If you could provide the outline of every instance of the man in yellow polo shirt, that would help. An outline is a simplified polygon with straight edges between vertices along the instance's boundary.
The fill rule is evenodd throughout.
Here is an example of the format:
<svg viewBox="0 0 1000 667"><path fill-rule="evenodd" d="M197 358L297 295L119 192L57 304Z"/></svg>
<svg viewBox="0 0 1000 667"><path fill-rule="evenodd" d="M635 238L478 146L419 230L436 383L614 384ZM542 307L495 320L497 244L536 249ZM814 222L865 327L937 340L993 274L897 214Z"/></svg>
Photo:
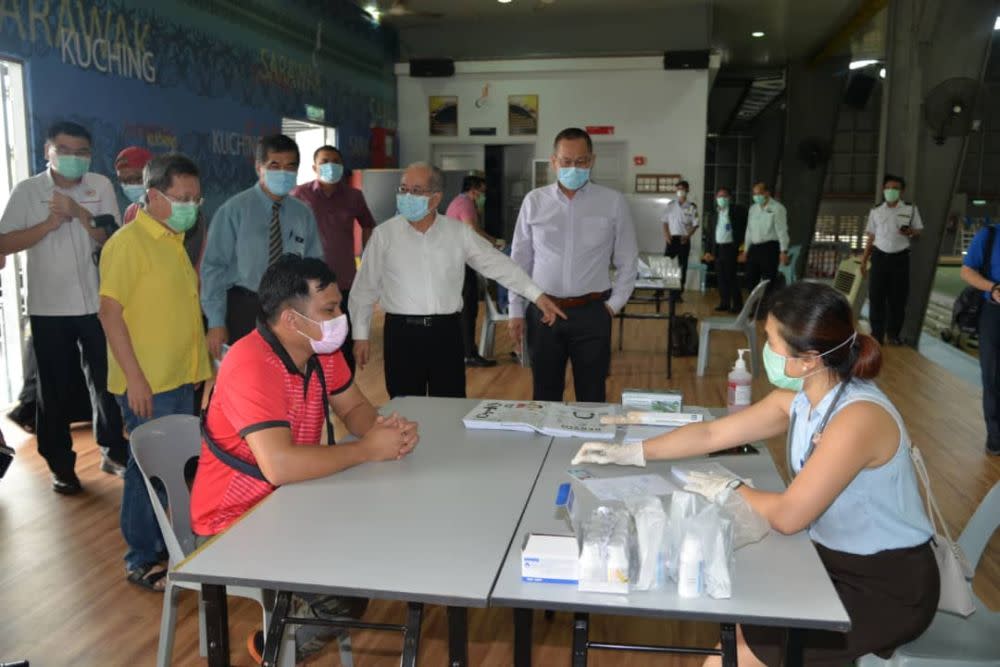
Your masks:
<svg viewBox="0 0 1000 667"><path fill-rule="evenodd" d="M172 414L194 414L194 386L212 375L202 322L197 277L183 245L184 234L196 221L202 199L198 168L190 159L177 153L154 157L143 170L146 204L137 213L133 223L122 228L104 246L100 261L100 317L109 345L108 391L116 396L128 432L147 421ZM130 455L125 474L120 524L128 549L125 556L127 581L151 591L163 591L165 547L140 471Z"/></svg>

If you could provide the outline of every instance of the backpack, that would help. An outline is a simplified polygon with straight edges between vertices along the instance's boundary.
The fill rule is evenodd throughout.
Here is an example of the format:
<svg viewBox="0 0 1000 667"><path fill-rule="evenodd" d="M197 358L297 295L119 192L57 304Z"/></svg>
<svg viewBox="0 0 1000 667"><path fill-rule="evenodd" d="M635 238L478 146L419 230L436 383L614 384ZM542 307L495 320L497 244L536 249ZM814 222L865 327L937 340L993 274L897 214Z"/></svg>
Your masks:
<svg viewBox="0 0 1000 667"><path fill-rule="evenodd" d="M953 306L952 319L952 324L958 327L961 332L973 333L978 330L979 317L983 302L982 290L968 285L956 299ZM988 228L984 252L983 264L980 268L980 274L989 279L991 259L996 232L996 226L992 225Z"/></svg>
<svg viewBox="0 0 1000 667"><path fill-rule="evenodd" d="M699 341L698 326L698 319L690 313L684 313L674 317L671 327L671 352L673 357L694 356L698 354Z"/></svg>

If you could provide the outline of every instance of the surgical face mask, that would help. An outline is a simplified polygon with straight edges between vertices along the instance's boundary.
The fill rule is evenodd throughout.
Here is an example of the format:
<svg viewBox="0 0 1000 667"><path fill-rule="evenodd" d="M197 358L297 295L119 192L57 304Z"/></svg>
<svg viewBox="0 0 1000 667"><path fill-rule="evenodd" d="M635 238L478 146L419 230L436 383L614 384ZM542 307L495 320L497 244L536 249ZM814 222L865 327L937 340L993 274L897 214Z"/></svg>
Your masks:
<svg viewBox="0 0 1000 667"><path fill-rule="evenodd" d="M766 200L766 196L762 194L755 194L752 198L755 204L762 206Z"/></svg>
<svg viewBox="0 0 1000 667"><path fill-rule="evenodd" d="M687 191L682 189L678 189L676 192L678 198L682 199L686 198L687 195Z"/></svg>
<svg viewBox="0 0 1000 667"><path fill-rule="evenodd" d="M344 168L342 164L333 162L328 162L319 165L319 178L321 182L332 184L337 183L342 179Z"/></svg>
<svg viewBox="0 0 1000 667"><path fill-rule="evenodd" d="M429 201L430 197L426 195L416 195L409 193L397 193L397 211L410 222L416 222L426 217L429 211Z"/></svg>
<svg viewBox="0 0 1000 667"><path fill-rule="evenodd" d="M728 208L729 202L728 197L717 197L716 200L718 208L723 210Z"/></svg>
<svg viewBox="0 0 1000 667"><path fill-rule="evenodd" d="M825 366L821 366L815 370L801 377L791 377L784 373L788 358L777 354L766 341L763 348L763 362L766 373L771 384L781 389L786 389L798 392L802 390L805 378L821 372ZM817 358L821 358L846 345L853 344L857 336L856 331L842 343L817 356Z"/></svg>
<svg viewBox="0 0 1000 667"><path fill-rule="evenodd" d="M577 190L584 186L589 180L590 172L590 168L568 167L560 167L558 173L558 180L567 190Z"/></svg>
<svg viewBox="0 0 1000 667"><path fill-rule="evenodd" d="M479 193L475 199L475 203L478 209L483 209L486 201L486 197L485 193Z"/></svg>
<svg viewBox="0 0 1000 667"><path fill-rule="evenodd" d="M186 202L176 201L165 194L161 193L171 203L171 212L165 223L169 227L177 233L183 233L190 229L196 224L197 220L199 206L199 202Z"/></svg>
<svg viewBox="0 0 1000 667"><path fill-rule="evenodd" d="M81 178L89 169L91 162L91 158L72 155L61 155L55 154L55 161L51 163L56 172L62 176L70 180L76 180Z"/></svg>
<svg viewBox="0 0 1000 667"><path fill-rule="evenodd" d="M145 187L141 184L122 184L121 187L126 197L131 203L135 203L139 201L145 192Z"/></svg>
<svg viewBox="0 0 1000 667"><path fill-rule="evenodd" d="M279 197L283 197L289 194L296 184L297 178L297 173L289 171L267 169L264 173L264 183L270 193Z"/></svg>
<svg viewBox="0 0 1000 667"><path fill-rule="evenodd" d="M886 188L882 191L886 202L890 203L890 204L898 202L900 198L900 190L895 188Z"/></svg>
<svg viewBox="0 0 1000 667"><path fill-rule="evenodd" d="M311 319L297 311L292 311L304 319L319 326L322 332L321 340L316 340L301 331L298 332L309 340L311 347L316 354L330 354L340 349L346 339L348 332L348 325L346 313L328 320L320 322Z"/></svg>

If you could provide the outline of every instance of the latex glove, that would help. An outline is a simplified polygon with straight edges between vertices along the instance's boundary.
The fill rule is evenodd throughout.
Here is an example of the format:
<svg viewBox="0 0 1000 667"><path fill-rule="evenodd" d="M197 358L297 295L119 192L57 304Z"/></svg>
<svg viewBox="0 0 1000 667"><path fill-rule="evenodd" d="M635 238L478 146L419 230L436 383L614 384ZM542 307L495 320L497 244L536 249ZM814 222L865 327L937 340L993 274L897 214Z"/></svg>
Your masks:
<svg viewBox="0 0 1000 667"><path fill-rule="evenodd" d="M572 460L572 465L578 465L582 463L628 465L645 467L646 463L644 455L642 442L627 444L622 444L611 442L585 442Z"/></svg>
<svg viewBox="0 0 1000 667"><path fill-rule="evenodd" d="M692 471L687 474L688 480L684 487L685 491L697 493L714 503L722 502L730 490L734 489L741 484L752 486L749 480L733 476L727 476L697 471Z"/></svg>

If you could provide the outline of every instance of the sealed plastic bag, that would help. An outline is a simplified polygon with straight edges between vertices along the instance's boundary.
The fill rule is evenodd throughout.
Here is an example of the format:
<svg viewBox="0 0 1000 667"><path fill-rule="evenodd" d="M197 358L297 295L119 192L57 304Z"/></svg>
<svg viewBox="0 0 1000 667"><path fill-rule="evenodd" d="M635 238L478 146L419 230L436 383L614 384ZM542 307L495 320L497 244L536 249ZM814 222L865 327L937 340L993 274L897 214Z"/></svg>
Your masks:
<svg viewBox="0 0 1000 667"><path fill-rule="evenodd" d="M631 520L628 511L622 507L611 507L601 506L594 510L582 526L583 533L579 565L579 589L585 591L616 593L627 593L633 570L634 542Z"/></svg>
<svg viewBox="0 0 1000 667"><path fill-rule="evenodd" d="M634 521L636 536L637 570L632 578L632 588L636 590L660 589L664 586L666 578L664 567L667 520L667 515L659 497L645 496L626 500L626 506Z"/></svg>
<svg viewBox="0 0 1000 667"><path fill-rule="evenodd" d="M716 501L722 512L732 523L733 550L738 549L761 540L770 532L770 525L764 517L753 509L742 495L733 489L718 496Z"/></svg>
<svg viewBox="0 0 1000 667"><path fill-rule="evenodd" d="M678 573L678 563L685 532L686 522L709 504L707 500L696 494L683 491L676 491L671 494L669 506L664 548L664 564L667 577L673 581L677 581Z"/></svg>

